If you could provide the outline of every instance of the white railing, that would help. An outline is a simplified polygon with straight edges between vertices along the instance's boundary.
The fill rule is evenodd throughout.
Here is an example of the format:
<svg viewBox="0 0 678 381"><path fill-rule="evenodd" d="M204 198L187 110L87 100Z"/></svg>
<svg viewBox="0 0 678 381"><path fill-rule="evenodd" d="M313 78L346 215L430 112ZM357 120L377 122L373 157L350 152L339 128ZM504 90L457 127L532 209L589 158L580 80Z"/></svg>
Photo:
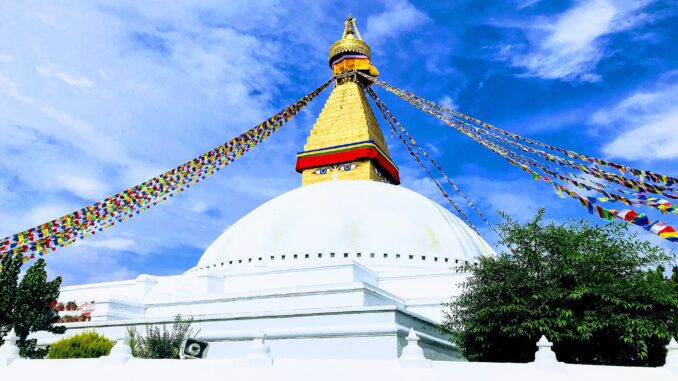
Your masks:
<svg viewBox="0 0 678 381"><path fill-rule="evenodd" d="M423 380L451 379L458 380L574 380L579 381L598 380L678 380L678 344L673 338L667 347L666 365L657 368L641 367L580 365L559 362L551 348L552 344L544 336L538 341L534 363L490 363L451 361L433 361L425 358L416 332L411 328L406 339L406 343L398 360L316 359L292 359L276 358L267 343L263 332L255 336L240 358L197 360L157 360L137 359L133 357L127 337L119 338L108 356L94 359L46 360L28 360L20 358L14 331L5 336L5 343L0 349L0 380L42 380L61 374L69 369L97 380L214 380L263 379L290 380L344 380L348 379Z"/></svg>

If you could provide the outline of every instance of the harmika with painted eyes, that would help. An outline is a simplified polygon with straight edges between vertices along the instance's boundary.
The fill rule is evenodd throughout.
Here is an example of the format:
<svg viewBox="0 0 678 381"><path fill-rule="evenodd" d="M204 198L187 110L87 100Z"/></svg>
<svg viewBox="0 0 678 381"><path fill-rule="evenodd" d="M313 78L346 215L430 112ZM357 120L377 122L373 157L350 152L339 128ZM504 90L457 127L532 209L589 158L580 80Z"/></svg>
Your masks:
<svg viewBox="0 0 678 381"><path fill-rule="evenodd" d="M350 171L356 169L360 164L357 162L350 163L345 163L337 165L333 165L319 168L312 172L317 175L324 175L332 173L336 171Z"/></svg>

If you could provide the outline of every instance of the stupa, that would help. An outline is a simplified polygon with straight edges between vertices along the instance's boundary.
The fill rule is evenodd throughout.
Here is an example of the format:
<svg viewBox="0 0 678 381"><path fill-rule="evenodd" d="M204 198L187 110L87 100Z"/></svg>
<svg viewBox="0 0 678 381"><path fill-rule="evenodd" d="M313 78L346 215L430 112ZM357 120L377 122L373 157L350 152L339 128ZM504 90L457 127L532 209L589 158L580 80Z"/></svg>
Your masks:
<svg viewBox="0 0 678 381"><path fill-rule="evenodd" d="M441 205L399 184L400 175L362 87L370 85L352 72L361 71L375 77L379 73L371 61L370 47L360 36L354 18L348 17L342 37L330 47L329 64L336 78L334 87L297 158L296 170L301 173L302 186L270 200L249 213L228 228L207 248L195 267L175 276L140 275L137 279L63 287L60 301L89 302L91 321L68 323L66 336L85 330L96 330L112 338L120 337L126 326L168 323L178 314L192 317L202 339L210 342L209 357L237 357L245 353L252 339L263 333L274 357L395 359L401 353L410 329L415 330L426 357L432 359L456 359L461 356L450 342L448 334L439 328L442 318L442 304L454 296L466 276L458 266L494 252L479 235ZM60 337L39 333L38 344L47 344ZM61 314L77 314L81 311L66 311Z"/></svg>

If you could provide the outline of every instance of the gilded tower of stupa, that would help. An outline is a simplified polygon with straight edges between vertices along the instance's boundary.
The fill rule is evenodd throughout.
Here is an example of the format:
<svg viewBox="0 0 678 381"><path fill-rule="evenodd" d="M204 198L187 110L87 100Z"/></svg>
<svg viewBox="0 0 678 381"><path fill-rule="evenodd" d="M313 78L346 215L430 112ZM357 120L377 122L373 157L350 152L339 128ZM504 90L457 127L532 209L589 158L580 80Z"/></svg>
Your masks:
<svg viewBox="0 0 678 381"><path fill-rule="evenodd" d="M391 159L388 148L381 130L363 90L363 86L370 86L369 82L354 72L359 71L374 77L380 74L372 63L370 47L361 37L353 18L349 15L346 21L342 38L331 45L329 56L329 65L336 77L335 86L315 123L302 152L297 155L296 170L302 174L302 184L306 185L330 180L370 180L395 184L400 184L398 169Z"/></svg>

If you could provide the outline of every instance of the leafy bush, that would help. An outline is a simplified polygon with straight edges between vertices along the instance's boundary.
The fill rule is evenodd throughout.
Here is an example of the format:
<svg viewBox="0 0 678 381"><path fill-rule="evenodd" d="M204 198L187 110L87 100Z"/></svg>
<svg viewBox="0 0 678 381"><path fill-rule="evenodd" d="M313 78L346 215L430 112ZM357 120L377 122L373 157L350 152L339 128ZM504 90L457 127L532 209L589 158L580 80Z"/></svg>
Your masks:
<svg viewBox="0 0 678 381"><path fill-rule="evenodd" d="M181 315L177 315L170 330L169 331L164 323L161 330L158 326L146 325L146 335L142 337L135 327L128 327L128 331L130 339L130 345L134 357L150 359L178 359L180 347L183 340L190 337L195 337L199 331L194 331L191 327L194 318L182 320Z"/></svg>
<svg viewBox="0 0 678 381"><path fill-rule="evenodd" d="M78 334L71 337L62 339L52 344L48 352L47 358L52 359L83 358L96 358L108 355L115 342L108 339L104 336L98 333L92 331Z"/></svg>
<svg viewBox="0 0 678 381"><path fill-rule="evenodd" d="M674 255L627 232L626 226L613 223L594 227L582 221L562 224L543 223L543 209L531 222L522 225L504 215L506 221L499 225L505 252L497 257L481 257L477 264L465 266L470 276L464 285L461 295L447 305L445 327L456 333L455 341L470 361L525 362L534 360L535 343L543 333L554 343L553 349L561 362L588 364L661 366L667 353L664 347L678 332L678 286L664 277L665 265L674 264Z"/></svg>

